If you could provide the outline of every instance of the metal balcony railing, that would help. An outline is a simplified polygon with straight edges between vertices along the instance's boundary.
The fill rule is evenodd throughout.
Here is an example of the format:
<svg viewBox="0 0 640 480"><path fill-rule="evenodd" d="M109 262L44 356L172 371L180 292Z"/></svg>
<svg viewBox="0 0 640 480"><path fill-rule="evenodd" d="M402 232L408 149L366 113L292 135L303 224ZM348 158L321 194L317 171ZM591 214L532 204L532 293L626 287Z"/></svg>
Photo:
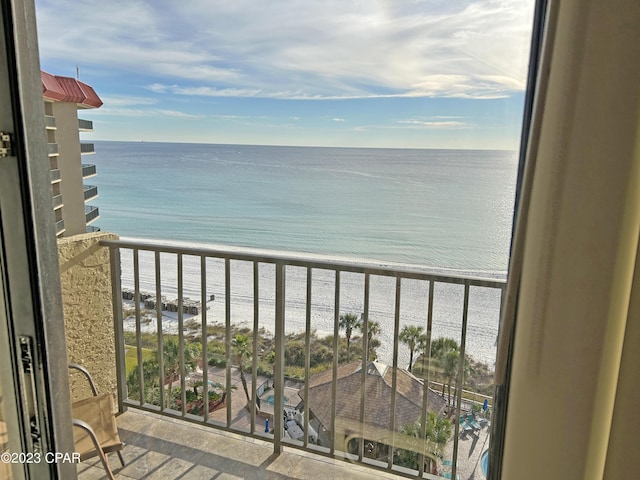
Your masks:
<svg viewBox="0 0 640 480"><path fill-rule="evenodd" d="M99 212L98 207L94 206L89 206L85 205L85 217L87 225L99 217Z"/></svg>
<svg viewBox="0 0 640 480"><path fill-rule="evenodd" d="M90 164L83 164L82 167L82 174L84 179L88 178L97 174L96 165Z"/></svg>
<svg viewBox="0 0 640 480"><path fill-rule="evenodd" d="M58 147L57 143L48 143L48 155L51 156L58 155Z"/></svg>
<svg viewBox="0 0 640 480"><path fill-rule="evenodd" d="M56 127L56 120L54 116L48 115L46 115L44 116L45 120L45 127L48 129L55 129Z"/></svg>
<svg viewBox="0 0 640 480"><path fill-rule="evenodd" d="M81 154L88 154L95 153L94 143L80 143L80 148Z"/></svg>
<svg viewBox="0 0 640 480"><path fill-rule="evenodd" d="M84 131L93 131L93 122L91 121L78 118L79 130Z"/></svg>
<svg viewBox="0 0 640 480"><path fill-rule="evenodd" d="M89 185L84 185L84 201L88 201L97 197L98 195L98 190L97 186Z"/></svg>
<svg viewBox="0 0 640 480"><path fill-rule="evenodd" d="M63 204L63 202L62 195L58 194L59 195L54 195L52 198L53 204L53 208L56 209L62 206Z"/></svg>
<svg viewBox="0 0 640 480"><path fill-rule="evenodd" d="M59 169L55 168L50 170L51 182L54 183L60 180L61 178L61 173Z"/></svg>
<svg viewBox="0 0 640 480"><path fill-rule="evenodd" d="M160 244L131 240L102 240L102 244L110 249L119 405L121 412L130 406L271 441L277 454L284 444L319 454L364 464L369 467L421 478L433 472L431 466L448 454L451 478L456 478L460 432L468 427L457 413L489 397L470 400L463 396L465 368L459 368L451 384L455 393L451 407L431 404L438 395L431 387L431 339L437 333L459 339L459 358L465 358L470 332L495 338L506 282L499 280L434 274L415 268L377 266L373 263L332 260L305 255L254 252L237 248L202 248ZM436 448L426 436L426 424L415 437L405 434L402 422L402 391L411 387L417 409L415 421L438 409L438 415L452 409L452 437L445 447ZM425 331L415 351L428 353L422 357L424 380L419 380L404 370L399 351L405 348L400 327L416 321ZM311 362L311 341L321 317L326 322L329 341L324 346L331 364L328 369L314 377ZM285 346L296 339L304 364L293 392L290 378L284 375L290 361L285 358ZM126 376L124 305L135 322L135 335L126 348L137 352L137 368ZM350 332L360 352L351 356L347 339L345 360L342 322L347 312L359 309L359 330ZM247 427L236 424L238 403L245 404L243 390L232 391L232 373L243 378L243 365L247 379ZM357 390L345 410L342 378L354 359L359 368L350 380ZM488 333L468 320L482 310L491 310L495 316L495 331ZM374 361L375 336L384 338L388 368ZM204 400L196 410L192 409L195 396L207 399L222 388L223 410ZM323 425L312 405L322 383L323 407L328 415ZM416 456L413 470L399 466L398 457L407 451ZM191 301L185 294L195 295L199 302L197 321L187 319ZM212 361L223 368L223 386L207 367ZM372 399L377 387L376 374L386 382L385 396ZM224 339L214 344L210 329L217 322ZM197 337L200 352L194 360L189 335ZM155 363L145 362L145 349L155 349ZM256 424L257 415L267 416L267 432ZM235 336L237 322L242 322L248 337ZM188 374L195 363L202 367L202 374ZM259 368L270 379L258 384ZM386 419L371 417L374 411L386 412ZM170 348L167 322L174 324ZM410 318L411 312L419 311L419 318ZM177 299L166 303L167 293ZM454 320L445 326L443 316ZM304 401L293 401L296 392ZM266 374L264 361L272 365ZM123 283L133 288L123 291Z"/></svg>
<svg viewBox="0 0 640 480"><path fill-rule="evenodd" d="M60 221L56 221L55 225L56 235L58 235L64 232L65 231L64 220L58 220Z"/></svg>

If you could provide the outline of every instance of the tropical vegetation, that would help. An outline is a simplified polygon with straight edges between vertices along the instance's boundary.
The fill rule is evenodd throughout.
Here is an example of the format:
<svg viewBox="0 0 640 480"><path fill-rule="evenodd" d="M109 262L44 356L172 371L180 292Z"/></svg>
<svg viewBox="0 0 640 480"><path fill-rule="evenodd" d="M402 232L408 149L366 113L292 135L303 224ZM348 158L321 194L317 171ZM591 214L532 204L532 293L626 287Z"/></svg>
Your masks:
<svg viewBox="0 0 640 480"><path fill-rule="evenodd" d="M347 343L347 364L350 360L350 343L352 335L354 329L361 329L362 319L355 314L351 313L347 313L340 316L339 323L339 329L345 331L345 335Z"/></svg>
<svg viewBox="0 0 640 480"><path fill-rule="evenodd" d="M395 449L394 463L398 465L410 468L418 469L419 463L419 455L424 454L425 471L435 473L437 460L443 458L444 450L452 435L453 429L453 425L450 419L439 415L435 412L429 412L424 423L424 438L422 433L423 429L423 423L421 419L413 423L403 425L399 432L404 435L402 448Z"/></svg>
<svg viewBox="0 0 640 480"><path fill-rule="evenodd" d="M404 344L407 345L410 351L410 358L408 367L408 371L411 372L412 370L414 352L420 344L423 339L424 335L424 328L421 326L405 325L400 332L399 337L399 341Z"/></svg>

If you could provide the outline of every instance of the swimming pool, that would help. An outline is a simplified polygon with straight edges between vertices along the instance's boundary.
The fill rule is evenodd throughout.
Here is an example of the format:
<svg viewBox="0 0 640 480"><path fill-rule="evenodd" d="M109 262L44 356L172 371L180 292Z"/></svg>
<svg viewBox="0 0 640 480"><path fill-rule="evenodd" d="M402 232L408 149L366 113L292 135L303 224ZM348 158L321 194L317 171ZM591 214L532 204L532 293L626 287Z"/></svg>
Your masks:
<svg viewBox="0 0 640 480"><path fill-rule="evenodd" d="M274 395L269 395L265 400L266 403L272 406L274 405ZM283 397L284 404L287 404L288 400L288 398L287 397Z"/></svg>
<svg viewBox="0 0 640 480"><path fill-rule="evenodd" d="M488 467L488 456L489 452L490 451L486 450L482 453L481 457L480 462L482 472L486 479Z"/></svg>

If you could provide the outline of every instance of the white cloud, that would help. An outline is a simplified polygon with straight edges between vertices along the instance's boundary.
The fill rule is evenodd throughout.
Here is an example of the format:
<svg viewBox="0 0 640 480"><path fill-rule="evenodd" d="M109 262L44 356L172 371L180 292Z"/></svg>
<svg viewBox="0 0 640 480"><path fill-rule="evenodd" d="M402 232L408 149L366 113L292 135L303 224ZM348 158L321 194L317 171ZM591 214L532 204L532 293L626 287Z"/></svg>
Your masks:
<svg viewBox="0 0 640 480"><path fill-rule="evenodd" d="M346 119L334 117L332 120L335 122L344 122L345 120Z"/></svg>
<svg viewBox="0 0 640 480"><path fill-rule="evenodd" d="M215 97L247 97L260 96L260 89L254 89L223 88L221 89L207 86L189 87L181 87L177 85L166 85L155 83L147 86L146 88L156 93L171 93L181 95L208 96Z"/></svg>
<svg viewBox="0 0 640 480"><path fill-rule="evenodd" d="M112 95L108 96L101 96L101 99L105 105L109 105L114 107L118 107L136 105L152 105L158 103L157 99L152 98L135 96L125 95Z"/></svg>
<svg viewBox="0 0 640 480"><path fill-rule="evenodd" d="M457 128L466 127L470 125L468 123L453 120L443 121L434 121L412 120L403 120L396 123L417 127L428 128Z"/></svg>
<svg viewBox="0 0 640 480"><path fill-rule="evenodd" d="M104 106L99 109L92 111L92 115L98 115L128 117L158 117L160 116L187 119L194 119L203 118L203 115L195 115L175 110L150 108L128 108L113 106Z"/></svg>
<svg viewBox="0 0 640 480"><path fill-rule="evenodd" d="M415 1L409 2L327 0L322 2L298 2L291 0L268 2L237 0L233 2L202 0L179 3L164 1L36 0L41 53L46 60L71 62L119 73L125 82L144 77L143 83L151 92L187 95L315 99L432 96L436 97L499 98L524 89L533 2L526 0L452 0L448 2Z"/></svg>

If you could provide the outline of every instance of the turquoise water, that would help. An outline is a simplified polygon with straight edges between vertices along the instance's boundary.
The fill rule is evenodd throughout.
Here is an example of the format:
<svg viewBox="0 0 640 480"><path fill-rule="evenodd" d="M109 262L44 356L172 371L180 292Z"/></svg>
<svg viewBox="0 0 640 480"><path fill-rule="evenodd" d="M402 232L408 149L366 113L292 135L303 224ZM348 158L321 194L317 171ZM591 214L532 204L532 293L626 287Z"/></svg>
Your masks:
<svg viewBox="0 0 640 480"><path fill-rule="evenodd" d="M504 272L507 268L516 172L516 152L503 151L330 148L107 142L96 142L96 154L83 160L97 163L98 175L88 182L99 186L99 197L94 203L99 206L101 217L94 225L127 236L174 240L328 254L414 264L441 269L456 269L472 272Z"/></svg>
<svg viewBox="0 0 640 480"><path fill-rule="evenodd" d="M483 473L485 477L487 476L488 466L488 457L489 451L487 450L482 454L481 459L481 468Z"/></svg>
<svg viewBox="0 0 640 480"><path fill-rule="evenodd" d="M96 142L96 154L83 160L96 163L99 174L88 182L99 187L100 219L94 225L122 236L292 251L410 264L442 273L465 274L503 278L507 267L516 171L516 152L490 151L280 147L109 142ZM494 364L500 297L497 290L473 289L470 294L467 352L477 359ZM392 278L371 278L370 316L381 324L379 358L389 363L393 350L394 283ZM457 285L435 284L433 339L441 335L459 339L464 289ZM234 324L250 326L253 312L251 267L240 262L231 264L231 319ZM334 282L332 272L314 271L312 327L322 335L333 333ZM306 271L287 268L286 333L305 330ZM425 325L427 296L426 285L408 281L402 285L401 324ZM346 274L341 279L341 312L363 312L363 277ZM260 325L273 332L272 271L264 265L260 271ZM212 322L224 321L224 275L217 269L208 274L208 291L216 296L207 318ZM184 257L184 296L199 298L199 261ZM154 291L153 256L140 255L141 290ZM176 265L168 261L163 267L162 291L167 296L175 295ZM133 287L130 255L123 252L122 286ZM408 352L402 347L400 362L408 362Z"/></svg>
<svg viewBox="0 0 640 480"><path fill-rule="evenodd" d="M275 401L275 397L273 395L269 395L265 400L266 403L272 406L273 406ZM288 397L283 397L283 401L285 405L286 404L288 403Z"/></svg>

